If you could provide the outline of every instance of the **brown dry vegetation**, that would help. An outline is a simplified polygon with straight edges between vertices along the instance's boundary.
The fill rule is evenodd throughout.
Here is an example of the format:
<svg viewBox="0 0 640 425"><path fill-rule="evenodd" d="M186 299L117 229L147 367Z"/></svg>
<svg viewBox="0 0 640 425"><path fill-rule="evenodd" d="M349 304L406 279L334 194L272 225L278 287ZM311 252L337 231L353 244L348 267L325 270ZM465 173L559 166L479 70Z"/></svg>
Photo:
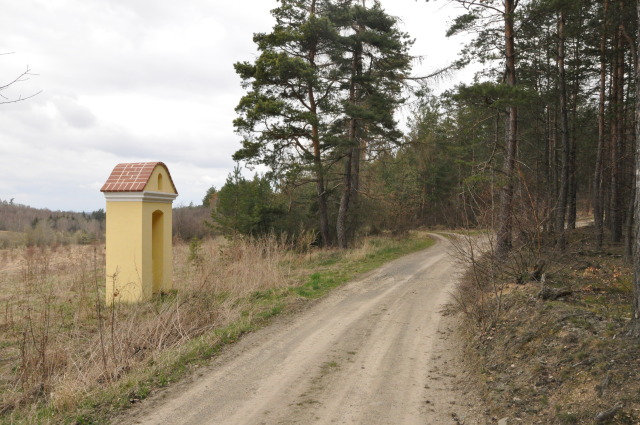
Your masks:
<svg viewBox="0 0 640 425"><path fill-rule="evenodd" d="M214 354L221 344L235 340L239 335L290 305L296 305L301 298L312 298L383 261L402 254L396 247L412 244L378 238L365 240L359 248L349 252L333 250L312 250L304 236L295 243L282 242L279 238L195 240L190 243L177 242L174 248L174 290L147 303L107 307L104 303L104 245L81 246L35 247L0 251L0 422L17 423L94 423L105 419L113 409L120 409L145 397L155 388L165 385L183 375L190 366ZM425 247L423 237L420 243L412 245L413 250ZM332 270L329 278L322 270Z"/></svg>
<svg viewBox="0 0 640 425"><path fill-rule="evenodd" d="M593 227L573 231L566 253L562 254L553 248L553 240L542 244L540 250L516 249L510 261L501 263L488 256L476 261L476 266L469 271L458 295L458 307L467 313L466 331L468 355L475 360L479 385L486 401L486 423L495 423L497 419L508 417L517 423L532 424L640 424L640 343L627 335L632 303L631 268L622 256L623 246L610 245L599 251L593 247ZM545 261L544 282L533 280L531 276L537 261ZM608 419L601 416L608 410L612 413ZM465 252L471 246L468 239L465 244Z"/></svg>
<svg viewBox="0 0 640 425"><path fill-rule="evenodd" d="M100 241L104 239L105 217L103 210L87 213L53 211L46 209L39 209L19 204L14 204L13 201L0 200L0 249L13 248L23 246L42 246L76 244L86 244Z"/></svg>
<svg viewBox="0 0 640 425"><path fill-rule="evenodd" d="M290 283L281 264L292 257L274 237L251 242L241 240L231 243L212 241L195 245L180 244L175 247L175 291L147 304L104 306L104 250L102 245L15 249L2 252L4 266L0 276L1 335L0 344L0 412L7 414L22 406L46 402L56 409L65 409L78 402L96 386L102 387L162 353L214 328L222 327L252 313L247 307L248 294L285 287Z"/></svg>

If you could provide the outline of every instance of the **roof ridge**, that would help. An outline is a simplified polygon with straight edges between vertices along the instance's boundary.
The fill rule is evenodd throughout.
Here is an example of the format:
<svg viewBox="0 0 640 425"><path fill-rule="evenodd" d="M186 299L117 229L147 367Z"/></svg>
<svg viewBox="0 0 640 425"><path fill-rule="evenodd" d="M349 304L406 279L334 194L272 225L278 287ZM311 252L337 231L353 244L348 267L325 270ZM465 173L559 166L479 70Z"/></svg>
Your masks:
<svg viewBox="0 0 640 425"><path fill-rule="evenodd" d="M163 166L166 171L172 186L177 194L177 190L174 183L168 168L163 162L158 161L154 162L144 162L122 163L117 164L112 171L109 177L100 190L102 192L143 192L153 172L158 165Z"/></svg>

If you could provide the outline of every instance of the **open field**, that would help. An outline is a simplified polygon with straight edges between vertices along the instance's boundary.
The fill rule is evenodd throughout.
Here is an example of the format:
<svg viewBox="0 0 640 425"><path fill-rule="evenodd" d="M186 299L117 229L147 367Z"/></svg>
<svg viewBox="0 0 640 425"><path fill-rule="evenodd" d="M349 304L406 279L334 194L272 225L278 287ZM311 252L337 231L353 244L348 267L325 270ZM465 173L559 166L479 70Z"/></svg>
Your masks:
<svg viewBox="0 0 640 425"><path fill-rule="evenodd" d="M164 386L181 376L194 364L213 355L219 347L304 299L318 297L333 287L402 254L428 246L430 242L425 236L403 240L388 238L366 239L360 247L349 251L292 249L292 245L272 237L255 240L240 239L233 241L221 239L190 243L177 243L174 247L174 290L147 303L106 307L104 303L104 246L96 245L16 249L0 251L0 284L0 406L1 418L11 423L101 422L114 409L119 409L146 397L155 388Z"/></svg>

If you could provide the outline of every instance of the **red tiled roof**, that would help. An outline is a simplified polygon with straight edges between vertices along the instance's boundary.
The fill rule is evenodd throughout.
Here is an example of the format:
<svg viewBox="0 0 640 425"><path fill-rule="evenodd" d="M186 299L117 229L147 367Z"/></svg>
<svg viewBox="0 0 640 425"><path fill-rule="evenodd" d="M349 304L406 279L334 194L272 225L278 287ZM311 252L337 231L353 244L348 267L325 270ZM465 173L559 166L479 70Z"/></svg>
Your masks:
<svg viewBox="0 0 640 425"><path fill-rule="evenodd" d="M174 188L173 182L165 164L161 162L140 162L136 163L121 163L116 165L109 177L101 189L101 192L142 192L157 165L162 165L167 171L169 175L169 179Z"/></svg>

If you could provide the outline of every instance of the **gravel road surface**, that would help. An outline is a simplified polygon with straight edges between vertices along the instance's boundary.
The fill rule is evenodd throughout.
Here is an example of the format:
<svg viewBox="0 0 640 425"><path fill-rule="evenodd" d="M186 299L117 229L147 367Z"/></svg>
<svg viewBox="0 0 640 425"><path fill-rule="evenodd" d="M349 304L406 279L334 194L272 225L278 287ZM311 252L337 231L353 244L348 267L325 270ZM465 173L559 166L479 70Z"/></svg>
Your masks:
<svg viewBox="0 0 640 425"><path fill-rule="evenodd" d="M237 343L228 347L208 367L200 369L193 377L146 400L128 413L124 422L142 424L367 424L429 424L476 424L479 411L472 393L465 389L464 360L459 354L453 331L457 318L442 316L442 308L450 299L460 268L448 253L450 242L442 236L434 235L439 241L431 248L396 260L340 288L302 312L280 317L267 327L244 337ZM114 423L123 423L120 416Z"/></svg>

